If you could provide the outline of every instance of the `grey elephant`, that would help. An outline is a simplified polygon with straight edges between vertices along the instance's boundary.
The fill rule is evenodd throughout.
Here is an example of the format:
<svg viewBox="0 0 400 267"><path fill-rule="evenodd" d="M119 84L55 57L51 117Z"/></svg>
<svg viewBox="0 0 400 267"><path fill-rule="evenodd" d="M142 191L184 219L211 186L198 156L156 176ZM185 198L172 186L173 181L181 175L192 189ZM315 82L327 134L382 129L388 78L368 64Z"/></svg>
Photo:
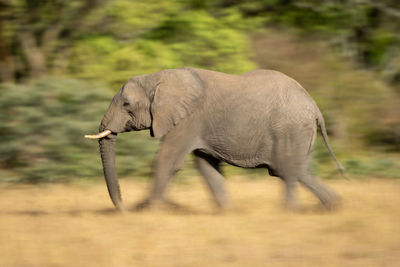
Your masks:
<svg viewBox="0 0 400 267"><path fill-rule="evenodd" d="M149 129L153 137L161 138L161 143L155 158L153 175L154 183L147 199L138 206L144 207L164 200L163 194L171 178L181 167L186 156L192 152L195 156L195 163L206 182L217 205L222 208L227 206L228 201L220 166L221 161L236 166L247 168L265 167L270 175L280 177L285 183L285 203L288 208L296 208L296 186L298 181L309 189L328 208L337 207L340 198L335 192L309 173L308 165L319 125L325 143L339 170L343 170L329 144L323 117L317 105L303 87L293 79L279 72L271 70L257 70L238 75L233 75L207 70L192 68L163 70L152 74L131 77L114 97L101 122L98 134L84 137L99 140L100 150L105 178L111 200L118 210L124 211L116 172L114 148L117 134L125 132Z"/></svg>

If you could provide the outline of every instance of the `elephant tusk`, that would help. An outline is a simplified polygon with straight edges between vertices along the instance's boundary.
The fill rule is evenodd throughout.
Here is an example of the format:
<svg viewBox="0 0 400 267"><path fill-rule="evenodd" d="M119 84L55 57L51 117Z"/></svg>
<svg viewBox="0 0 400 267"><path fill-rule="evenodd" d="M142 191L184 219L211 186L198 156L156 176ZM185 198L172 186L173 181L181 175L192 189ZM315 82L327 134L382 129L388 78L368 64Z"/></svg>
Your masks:
<svg viewBox="0 0 400 267"><path fill-rule="evenodd" d="M103 138L112 133L110 130L106 130L102 132L95 135L86 135L83 137L90 139L98 139Z"/></svg>

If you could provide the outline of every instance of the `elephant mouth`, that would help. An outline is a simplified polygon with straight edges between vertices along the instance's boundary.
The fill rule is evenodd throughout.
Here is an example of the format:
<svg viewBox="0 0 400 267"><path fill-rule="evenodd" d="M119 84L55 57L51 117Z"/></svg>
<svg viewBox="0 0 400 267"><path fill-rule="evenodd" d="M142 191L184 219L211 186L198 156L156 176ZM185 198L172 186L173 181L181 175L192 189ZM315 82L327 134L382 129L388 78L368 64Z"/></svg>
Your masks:
<svg viewBox="0 0 400 267"><path fill-rule="evenodd" d="M86 135L83 137L90 139L100 139L105 137L112 133L110 130L106 130L104 131L94 135Z"/></svg>
<svg viewBox="0 0 400 267"><path fill-rule="evenodd" d="M142 125L139 125L139 127L133 122L132 121L128 121L125 126L125 128L127 132L132 131L136 131L144 129L146 127L142 127Z"/></svg>

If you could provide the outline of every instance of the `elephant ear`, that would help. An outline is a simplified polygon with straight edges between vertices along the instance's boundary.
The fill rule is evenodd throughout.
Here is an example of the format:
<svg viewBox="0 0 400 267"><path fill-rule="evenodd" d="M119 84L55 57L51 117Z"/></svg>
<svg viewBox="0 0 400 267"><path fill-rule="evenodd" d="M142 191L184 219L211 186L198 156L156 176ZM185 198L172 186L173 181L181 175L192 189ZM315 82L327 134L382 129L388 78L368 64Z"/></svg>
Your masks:
<svg viewBox="0 0 400 267"><path fill-rule="evenodd" d="M178 69L174 70L166 70L161 72L159 82L155 90L153 100L151 106L152 120L152 129L154 137L161 137L168 133L169 131L183 119L195 111L203 101L205 90L202 80L194 70L190 69Z"/></svg>

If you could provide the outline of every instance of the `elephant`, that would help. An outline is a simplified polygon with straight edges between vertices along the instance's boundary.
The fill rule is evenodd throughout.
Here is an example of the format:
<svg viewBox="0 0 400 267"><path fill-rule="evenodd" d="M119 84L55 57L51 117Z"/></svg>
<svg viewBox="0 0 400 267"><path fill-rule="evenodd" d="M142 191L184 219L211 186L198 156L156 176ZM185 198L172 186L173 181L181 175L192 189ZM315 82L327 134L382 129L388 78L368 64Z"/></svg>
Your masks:
<svg viewBox="0 0 400 267"><path fill-rule="evenodd" d="M98 134L84 136L91 139L98 139L104 174L110 197L117 210L126 211L121 199L115 164L115 146L117 134L125 132L149 129L152 137L162 138L154 161L153 182L149 195L139 206L143 207L165 201L164 192L173 175L180 169L187 155L193 153L195 157L195 165L205 180L217 206L223 209L229 205L223 177L220 167L222 162L245 168L266 168L271 176L279 177L285 184L285 206L290 209L297 207L297 181L309 189L327 209L336 208L340 202L340 196L333 190L311 174L308 169L310 154L313 149L319 127L326 146L341 173L344 169L337 159L329 143L324 119L317 105L304 88L295 80L280 72L273 70L256 70L238 75L227 74L209 70L185 67L178 69L169 69L130 78L113 98L100 124Z"/></svg>

